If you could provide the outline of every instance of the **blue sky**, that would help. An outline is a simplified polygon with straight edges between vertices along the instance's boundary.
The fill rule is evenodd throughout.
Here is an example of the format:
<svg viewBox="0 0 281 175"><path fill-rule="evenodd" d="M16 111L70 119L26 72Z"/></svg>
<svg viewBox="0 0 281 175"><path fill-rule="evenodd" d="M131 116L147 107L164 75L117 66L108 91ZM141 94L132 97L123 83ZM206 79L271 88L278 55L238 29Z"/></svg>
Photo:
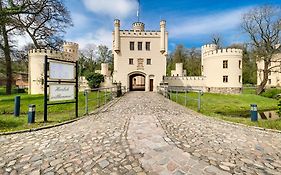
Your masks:
<svg viewBox="0 0 281 175"><path fill-rule="evenodd" d="M240 28L241 15L249 10L249 9L259 5L270 4L274 4L281 5L281 0L199 0L141 0L141 21L146 24L146 29L153 30L159 30L159 21L164 18L167 22L167 26L169 34L169 50L172 51L177 44L182 44L188 47L199 47L204 44L209 43L213 34L219 34L222 38L225 46L247 40L247 38ZM68 29L65 35L65 40L77 42L84 48L93 44L97 45L102 44L109 46L111 48L112 33L113 27L113 21L116 17L121 20L121 29L131 29L131 24L137 20L137 0L64 0L72 15L74 26Z"/></svg>

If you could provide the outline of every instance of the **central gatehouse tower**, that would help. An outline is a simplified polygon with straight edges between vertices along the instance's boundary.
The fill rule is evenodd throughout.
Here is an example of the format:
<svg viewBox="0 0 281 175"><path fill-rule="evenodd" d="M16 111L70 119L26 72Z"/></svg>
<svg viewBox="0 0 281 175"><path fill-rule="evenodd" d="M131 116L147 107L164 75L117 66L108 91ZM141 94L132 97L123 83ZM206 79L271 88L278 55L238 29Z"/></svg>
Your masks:
<svg viewBox="0 0 281 175"><path fill-rule="evenodd" d="M168 49L168 33L166 30L166 21L162 20L160 23L160 30L145 30L145 24L141 22L137 22L133 23L131 30L120 30L120 20L116 19L114 22L113 41L114 64L113 81L118 83L121 82L122 86L126 86L132 91L136 90L151 91L156 91L158 86L163 79L166 73L166 60Z"/></svg>

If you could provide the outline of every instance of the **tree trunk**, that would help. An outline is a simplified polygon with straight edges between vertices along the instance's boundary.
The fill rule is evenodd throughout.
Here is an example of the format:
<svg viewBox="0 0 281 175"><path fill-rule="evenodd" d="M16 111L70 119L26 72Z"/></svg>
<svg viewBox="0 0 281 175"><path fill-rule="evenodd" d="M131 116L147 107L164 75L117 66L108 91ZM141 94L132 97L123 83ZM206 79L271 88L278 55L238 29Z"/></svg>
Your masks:
<svg viewBox="0 0 281 175"><path fill-rule="evenodd" d="M265 84L266 85L268 81L269 65L270 61L268 61L264 60L264 66L263 75L263 79L261 83L259 84L261 85L258 85L256 93L258 94L256 95L260 95L264 90L265 88Z"/></svg>
<svg viewBox="0 0 281 175"><path fill-rule="evenodd" d="M11 56L10 46L9 44L8 33L5 25L2 25L1 28L3 40L3 50L5 58L6 66L6 93L7 95L11 94L12 88L12 79L13 79L12 75L12 71Z"/></svg>

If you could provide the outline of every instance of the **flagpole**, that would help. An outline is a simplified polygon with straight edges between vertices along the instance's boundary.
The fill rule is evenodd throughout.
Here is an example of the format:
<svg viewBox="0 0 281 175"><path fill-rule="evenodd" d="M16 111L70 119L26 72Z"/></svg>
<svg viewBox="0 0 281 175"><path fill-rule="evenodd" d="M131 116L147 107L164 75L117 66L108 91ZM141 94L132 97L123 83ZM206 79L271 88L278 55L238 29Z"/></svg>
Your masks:
<svg viewBox="0 0 281 175"><path fill-rule="evenodd" d="M137 14L138 22L140 22L140 0L138 0L138 7Z"/></svg>

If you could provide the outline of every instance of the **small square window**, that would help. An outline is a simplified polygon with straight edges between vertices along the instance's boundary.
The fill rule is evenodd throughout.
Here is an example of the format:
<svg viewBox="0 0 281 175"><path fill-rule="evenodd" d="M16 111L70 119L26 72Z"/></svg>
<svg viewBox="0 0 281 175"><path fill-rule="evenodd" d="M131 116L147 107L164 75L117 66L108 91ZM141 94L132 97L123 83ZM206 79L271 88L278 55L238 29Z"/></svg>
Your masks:
<svg viewBox="0 0 281 175"><path fill-rule="evenodd" d="M147 65L151 65L151 59L147 59Z"/></svg>
<svg viewBox="0 0 281 175"><path fill-rule="evenodd" d="M228 81L228 76L223 76L223 83L227 83Z"/></svg>
<svg viewBox="0 0 281 175"><path fill-rule="evenodd" d="M142 50L142 42L138 42L138 50Z"/></svg>
<svg viewBox="0 0 281 175"><path fill-rule="evenodd" d="M130 50L134 50L134 42L130 42Z"/></svg>
<svg viewBox="0 0 281 175"><path fill-rule="evenodd" d="M146 42L146 50L149 51L150 51L150 42Z"/></svg>
<svg viewBox="0 0 281 175"><path fill-rule="evenodd" d="M133 65L133 59L131 57L129 60L129 65Z"/></svg>
<svg viewBox="0 0 281 175"><path fill-rule="evenodd" d="M224 70L226 68L228 68L228 60L223 60L223 66Z"/></svg>

